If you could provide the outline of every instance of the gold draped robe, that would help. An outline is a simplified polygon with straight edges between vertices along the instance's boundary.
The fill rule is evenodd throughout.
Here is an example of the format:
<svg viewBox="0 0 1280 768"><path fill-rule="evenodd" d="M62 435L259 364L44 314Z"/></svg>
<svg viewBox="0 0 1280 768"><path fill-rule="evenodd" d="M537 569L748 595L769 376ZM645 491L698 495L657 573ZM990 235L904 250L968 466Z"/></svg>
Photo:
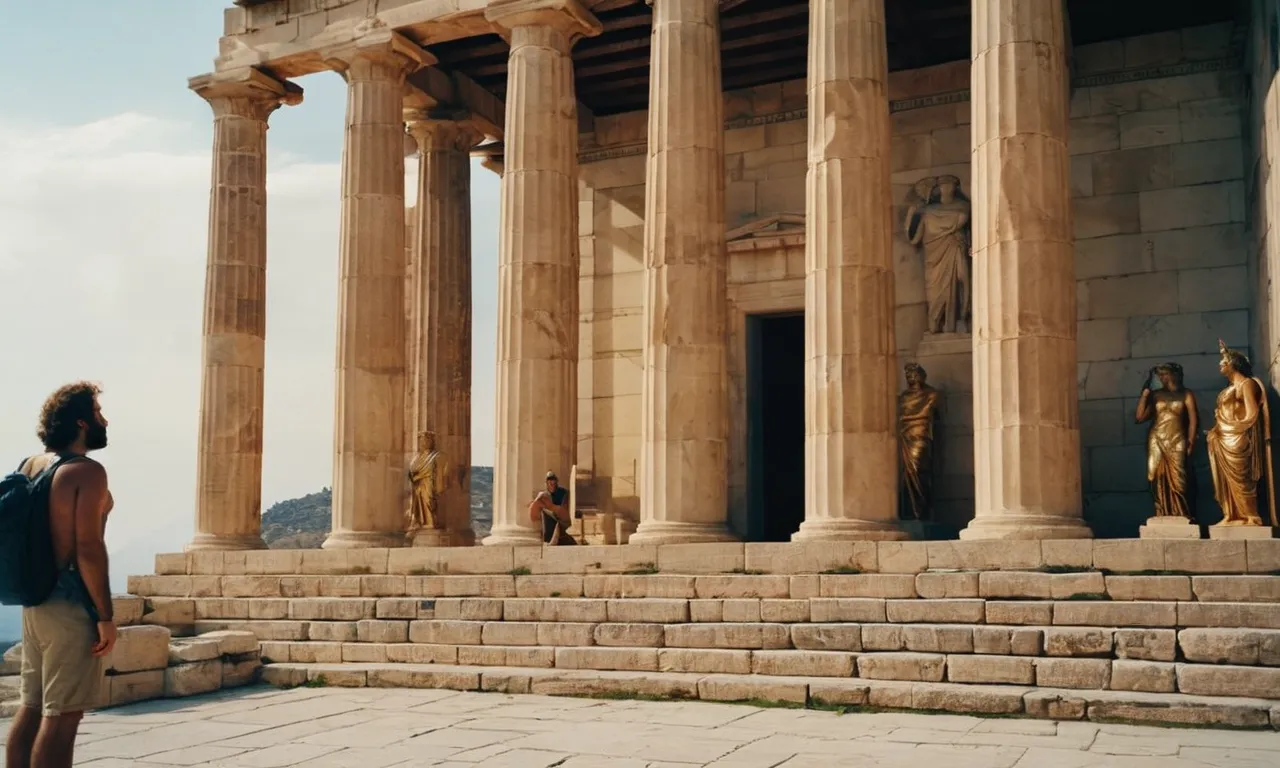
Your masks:
<svg viewBox="0 0 1280 768"><path fill-rule="evenodd" d="M899 397L899 436L901 481L905 492L906 507L915 519L928 519L930 505L935 411L939 397L938 391L926 385L917 390L904 390Z"/></svg>
<svg viewBox="0 0 1280 768"><path fill-rule="evenodd" d="M1191 517L1188 495L1188 472L1187 439L1188 419L1185 389L1172 394L1162 390L1152 393L1153 422L1147 440L1148 453L1147 472L1155 505L1155 517Z"/></svg>
<svg viewBox="0 0 1280 768"><path fill-rule="evenodd" d="M438 509L440 499L446 489L447 475L449 469L447 460L440 451L435 450L418 454L410 465L409 472L412 489L410 512L410 529L426 528L431 529L443 528Z"/></svg>
<svg viewBox="0 0 1280 768"><path fill-rule="evenodd" d="M1265 389L1261 381L1253 378L1262 398L1251 421L1245 419L1246 407L1241 389L1233 384L1219 393L1215 407L1215 424L1207 433L1206 440L1213 480L1215 497L1223 511L1222 525L1263 525L1259 512L1258 495L1260 481L1266 481L1270 491L1270 468L1267 464L1266 441L1270 428Z"/></svg>

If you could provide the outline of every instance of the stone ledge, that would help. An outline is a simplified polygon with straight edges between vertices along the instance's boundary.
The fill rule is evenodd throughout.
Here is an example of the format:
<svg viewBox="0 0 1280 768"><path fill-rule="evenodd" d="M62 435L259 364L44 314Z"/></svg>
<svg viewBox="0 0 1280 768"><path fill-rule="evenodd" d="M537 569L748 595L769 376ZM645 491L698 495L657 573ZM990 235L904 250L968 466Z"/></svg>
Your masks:
<svg viewBox="0 0 1280 768"><path fill-rule="evenodd" d="M730 543L647 546L519 547L475 547L339 550L273 550L163 554L156 556L156 573L164 576L305 575L514 575L577 575L642 573L701 574L762 573L766 575L819 574L825 572L914 574L931 570L1032 571L1039 569L1076 569L1123 574L1280 574L1280 539L1236 541L1204 540L1101 539L1073 541L964 541L809 543Z"/></svg>
<svg viewBox="0 0 1280 768"><path fill-rule="evenodd" d="M720 701L755 700L816 707L851 708L865 706L978 714L1003 714L1063 720L1125 721L1143 724L1218 726L1259 729L1280 729L1280 718L1273 719L1274 700L1113 691L1100 691L858 679L823 679L753 675L543 669L432 664L317 664L289 663L264 666L263 681L283 688L303 685L347 687L415 687L575 696L623 696Z"/></svg>

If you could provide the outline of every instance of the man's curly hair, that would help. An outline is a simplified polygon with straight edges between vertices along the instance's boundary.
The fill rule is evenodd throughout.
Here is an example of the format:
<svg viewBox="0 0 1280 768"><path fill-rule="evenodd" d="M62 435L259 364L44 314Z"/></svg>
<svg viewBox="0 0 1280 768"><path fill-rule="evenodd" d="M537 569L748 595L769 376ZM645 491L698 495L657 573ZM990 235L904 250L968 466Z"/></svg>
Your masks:
<svg viewBox="0 0 1280 768"><path fill-rule="evenodd" d="M96 384L84 380L62 386L47 398L42 408L37 434L47 450L54 451L66 450L80 436L79 420L91 424L95 419L95 399L102 389Z"/></svg>

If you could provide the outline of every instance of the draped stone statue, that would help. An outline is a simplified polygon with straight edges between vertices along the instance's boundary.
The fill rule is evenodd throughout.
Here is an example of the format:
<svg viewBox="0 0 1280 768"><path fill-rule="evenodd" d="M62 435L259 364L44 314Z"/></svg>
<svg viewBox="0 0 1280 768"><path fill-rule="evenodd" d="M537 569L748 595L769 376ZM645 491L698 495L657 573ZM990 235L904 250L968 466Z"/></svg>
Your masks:
<svg viewBox="0 0 1280 768"><path fill-rule="evenodd" d="M922 250L925 269L925 288L928 318L927 328L930 333L952 333L969 330L971 312L970 202L960 189L960 179L951 175L923 178L915 184L908 195L905 231L908 241Z"/></svg>
<svg viewBox="0 0 1280 768"><path fill-rule="evenodd" d="M409 478L412 486L411 503L408 512L409 532L425 529L441 529L445 527L439 511L440 499L448 489L451 475L448 460L442 453L436 450L435 434L429 431L419 432L418 451L409 468Z"/></svg>
<svg viewBox="0 0 1280 768"><path fill-rule="evenodd" d="M1193 392L1183 387L1183 369L1178 363L1166 363L1150 369L1135 412L1135 423L1152 421L1147 440L1147 474L1154 503L1155 517L1195 519L1190 488L1190 459L1198 429L1197 403ZM1158 377L1162 388L1152 391L1152 377Z"/></svg>
<svg viewBox="0 0 1280 768"><path fill-rule="evenodd" d="M1250 360L1242 353L1230 349L1219 339L1221 372L1230 384L1218 394L1214 413L1215 423L1206 436L1215 497L1224 512L1219 526L1277 526L1270 440L1271 427L1265 386L1253 374ZM1260 513L1258 493L1266 494L1268 507L1266 522Z"/></svg>
<svg viewBox="0 0 1280 768"><path fill-rule="evenodd" d="M899 433L902 517L924 521L930 518L932 499L934 425L942 393L927 384L927 373L924 368L914 362L904 366L907 388L899 394Z"/></svg>

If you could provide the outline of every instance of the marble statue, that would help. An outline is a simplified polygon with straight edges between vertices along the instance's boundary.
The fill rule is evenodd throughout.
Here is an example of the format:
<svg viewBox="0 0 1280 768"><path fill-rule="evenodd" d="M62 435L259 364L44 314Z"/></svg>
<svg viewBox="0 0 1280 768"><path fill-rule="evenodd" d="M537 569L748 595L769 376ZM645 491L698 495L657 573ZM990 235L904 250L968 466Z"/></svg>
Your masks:
<svg viewBox="0 0 1280 768"><path fill-rule="evenodd" d="M419 432L418 451L409 468L409 477L412 488L409 514L409 531L424 529L442 529L445 525L439 513L440 500L448 489L450 477L448 459L436 449L435 434L429 431Z"/></svg>
<svg viewBox="0 0 1280 768"><path fill-rule="evenodd" d="M1223 518L1217 526L1245 526L1276 525L1274 490L1270 443L1270 421L1265 386L1253 374L1250 361L1243 353L1230 349L1219 339L1221 357L1219 369L1230 384L1217 397L1214 413L1215 423L1206 436L1215 497L1223 511ZM1269 519L1265 524L1259 510L1258 494L1266 493L1269 506Z"/></svg>
<svg viewBox="0 0 1280 768"><path fill-rule="evenodd" d="M971 317L971 303L970 202L960 189L960 179L951 175L923 178L915 184L908 196L905 230L909 242L923 251L925 271L925 287L928 317L927 330L932 333L953 333L968 330Z"/></svg>
<svg viewBox="0 0 1280 768"><path fill-rule="evenodd" d="M908 363L904 368L907 387L898 397L900 468L902 491L902 516L920 520L929 519L932 501L934 427L942 393L927 384L927 371L917 363Z"/></svg>
<svg viewBox="0 0 1280 768"><path fill-rule="evenodd" d="M1136 407L1135 423L1151 422L1147 440L1147 476L1153 498L1156 517L1179 517L1195 520L1192 502L1190 460L1198 430L1198 413L1194 393L1183 386L1183 370L1180 364L1169 362L1150 369ZM1159 378L1161 389L1152 390L1152 378Z"/></svg>

